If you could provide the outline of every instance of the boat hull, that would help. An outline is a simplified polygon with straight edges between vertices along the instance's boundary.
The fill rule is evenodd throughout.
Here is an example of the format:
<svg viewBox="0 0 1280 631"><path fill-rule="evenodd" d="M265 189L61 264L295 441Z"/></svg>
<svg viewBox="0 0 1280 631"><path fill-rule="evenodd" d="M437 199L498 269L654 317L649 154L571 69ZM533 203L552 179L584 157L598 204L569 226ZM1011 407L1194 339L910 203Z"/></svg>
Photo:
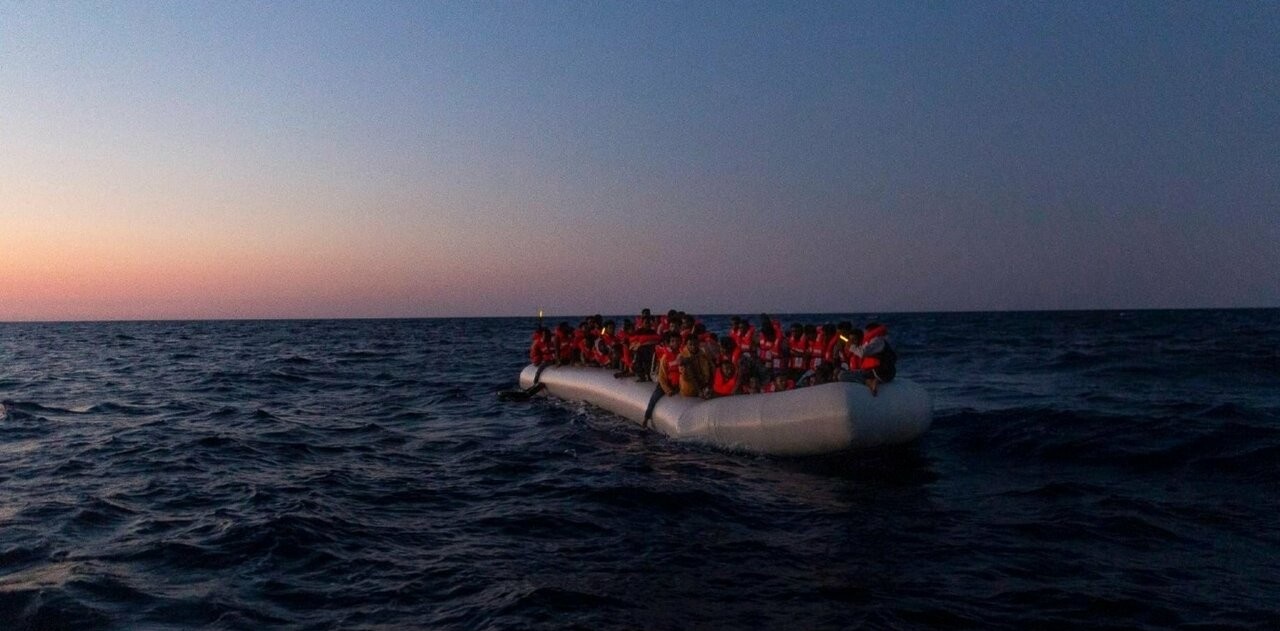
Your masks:
<svg viewBox="0 0 1280 631"><path fill-rule="evenodd" d="M638 383L632 378L616 379L608 369L587 367L555 366L540 367L529 365L521 372L520 387L528 388L540 382L549 394L563 399L584 401L679 440L705 444L737 451L786 456L818 455L851 449L901 444L915 440L930 427L933 407L929 395L921 386L903 378L881 386L874 398L863 384L833 383L770 394L730 396L708 400L691 397L655 395L654 383Z"/></svg>

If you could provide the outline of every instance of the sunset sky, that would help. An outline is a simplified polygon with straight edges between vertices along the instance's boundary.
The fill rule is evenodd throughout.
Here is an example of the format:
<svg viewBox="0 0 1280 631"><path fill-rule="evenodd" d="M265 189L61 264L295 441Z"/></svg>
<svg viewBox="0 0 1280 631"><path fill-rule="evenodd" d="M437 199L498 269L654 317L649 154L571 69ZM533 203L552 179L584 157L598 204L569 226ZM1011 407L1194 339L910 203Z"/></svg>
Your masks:
<svg viewBox="0 0 1280 631"><path fill-rule="evenodd" d="M1280 2L1046 2L22 2L0 0L0 320L442 316L631 313L642 307L720 313L1280 306Z"/></svg>

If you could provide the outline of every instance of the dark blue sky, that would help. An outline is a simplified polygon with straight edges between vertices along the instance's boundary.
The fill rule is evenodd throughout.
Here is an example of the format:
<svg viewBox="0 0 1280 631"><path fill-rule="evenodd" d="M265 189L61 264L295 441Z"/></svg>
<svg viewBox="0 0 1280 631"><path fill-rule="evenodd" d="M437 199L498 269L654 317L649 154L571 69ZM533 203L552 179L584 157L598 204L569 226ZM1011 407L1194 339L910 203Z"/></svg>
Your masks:
<svg viewBox="0 0 1280 631"><path fill-rule="evenodd" d="M0 290L27 298L0 309L0 319L64 317L389 316L525 314L539 307L566 313L681 307L694 312L829 311L1280 306L1280 5L1273 3L881 3L383 3L151 3L11 5L0 9L0 118L0 212L23 245L0 255Z"/></svg>

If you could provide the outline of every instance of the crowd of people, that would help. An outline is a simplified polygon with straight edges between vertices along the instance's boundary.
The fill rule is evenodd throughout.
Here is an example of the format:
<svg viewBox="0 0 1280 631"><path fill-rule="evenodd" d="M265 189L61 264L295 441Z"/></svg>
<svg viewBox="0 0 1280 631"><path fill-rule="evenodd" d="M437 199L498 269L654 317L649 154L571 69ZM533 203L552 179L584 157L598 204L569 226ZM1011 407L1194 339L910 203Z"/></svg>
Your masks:
<svg viewBox="0 0 1280 631"><path fill-rule="evenodd" d="M614 370L616 378L633 378L641 382L654 381L667 395L710 397L776 392L834 381L865 383L874 397L880 384L892 381L896 373L896 353L889 343L886 325L874 321L859 329L848 321L821 325L792 323L787 333L778 319L761 313L757 326L749 318L731 317L729 333L717 336L697 318L674 309L659 317L644 309L638 317L622 320L622 326L597 314L583 319L575 328L563 321L554 327L539 326L534 333L528 355L532 364L598 366Z"/></svg>

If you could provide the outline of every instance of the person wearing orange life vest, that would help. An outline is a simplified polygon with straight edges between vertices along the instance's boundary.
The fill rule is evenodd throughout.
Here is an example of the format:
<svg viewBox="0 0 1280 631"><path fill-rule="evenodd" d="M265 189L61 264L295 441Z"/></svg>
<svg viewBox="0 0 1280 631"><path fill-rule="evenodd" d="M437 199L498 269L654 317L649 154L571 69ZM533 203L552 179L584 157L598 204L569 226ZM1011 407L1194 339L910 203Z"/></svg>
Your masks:
<svg viewBox="0 0 1280 631"><path fill-rule="evenodd" d="M691 338L688 343L684 344L680 351L678 360L680 364L680 391L683 396L698 396L704 398L710 398L714 370L710 358L702 349L701 343L695 338Z"/></svg>
<svg viewBox="0 0 1280 631"><path fill-rule="evenodd" d="M629 319L623 319L622 330L616 333L616 353L619 363L619 372L614 374L615 378L619 378L633 375L633 362L632 351L630 345L630 340L635 328L633 322Z"/></svg>
<svg viewBox="0 0 1280 631"><path fill-rule="evenodd" d="M611 320L603 323L593 346L593 359L599 366L616 369L619 363L616 347L617 342L614 334L615 322Z"/></svg>
<svg viewBox="0 0 1280 631"><path fill-rule="evenodd" d="M728 359L724 359L719 362L714 374L712 389L716 396L720 397L733 395L738 393L739 387L739 375L736 365Z"/></svg>
<svg viewBox="0 0 1280 631"><path fill-rule="evenodd" d="M559 365L564 366L568 365L572 362L574 346L573 331L567 322L561 322L557 327L553 336L553 341L555 345L556 361Z"/></svg>
<svg viewBox="0 0 1280 631"><path fill-rule="evenodd" d="M772 381L772 375L783 370L782 350L783 342L781 331L776 328L773 322L766 321L762 326L757 346L764 381Z"/></svg>
<svg viewBox="0 0 1280 631"><path fill-rule="evenodd" d="M819 326L816 342L816 348L811 348L810 352L812 360L811 368L814 373L813 384L821 384L831 381L835 375L835 369L833 353L833 348L839 341L836 326L829 323Z"/></svg>
<svg viewBox="0 0 1280 631"><path fill-rule="evenodd" d="M855 353L863 341L863 330L854 327L850 324L849 329L845 335L847 339L844 344L838 380L859 382L863 380L851 377L845 374L861 370L862 358Z"/></svg>
<svg viewBox="0 0 1280 631"><path fill-rule="evenodd" d="M555 361L557 354L554 342L551 336L551 331L545 327L539 326L535 331L529 354L531 364L538 365Z"/></svg>
<svg viewBox="0 0 1280 631"><path fill-rule="evenodd" d="M663 342L655 352L655 357L658 367L657 381L659 386L667 396L673 396L680 392L681 368L679 353L679 335L669 331L663 338Z"/></svg>
<svg viewBox="0 0 1280 631"><path fill-rule="evenodd" d="M788 361L787 366L791 379L797 379L805 371L808 357L808 344L803 325L799 323L792 323L790 335L786 340L788 349Z"/></svg>
<svg viewBox="0 0 1280 631"><path fill-rule="evenodd" d="M656 350L661 347L661 337L653 330L653 317L645 317L640 325L631 335L629 341L632 356L633 366L632 370L637 378L637 382L650 382L652 375Z"/></svg>
<svg viewBox="0 0 1280 631"><path fill-rule="evenodd" d="M859 359L859 370L849 371L846 376L842 376L842 381L862 382L868 386L873 396L877 394L879 385L891 382L896 375L897 354L889 342L887 327L879 322L872 322L867 325L863 335L862 343L855 347L854 353Z"/></svg>
<svg viewBox="0 0 1280 631"><path fill-rule="evenodd" d="M806 370L810 371L814 371L822 365L823 356L825 349L824 344L825 340L822 335L821 330L815 325L805 325L806 348L808 356L806 362Z"/></svg>
<svg viewBox="0 0 1280 631"><path fill-rule="evenodd" d="M835 328L835 334L828 345L828 362L837 375L842 370L847 370L847 359L854 329L850 321L840 321Z"/></svg>
<svg viewBox="0 0 1280 631"><path fill-rule="evenodd" d="M743 357L750 357L754 359L755 351L755 329L752 325L749 319L743 318L738 325L738 330L735 340L738 346L738 352L736 360L740 362Z"/></svg>

